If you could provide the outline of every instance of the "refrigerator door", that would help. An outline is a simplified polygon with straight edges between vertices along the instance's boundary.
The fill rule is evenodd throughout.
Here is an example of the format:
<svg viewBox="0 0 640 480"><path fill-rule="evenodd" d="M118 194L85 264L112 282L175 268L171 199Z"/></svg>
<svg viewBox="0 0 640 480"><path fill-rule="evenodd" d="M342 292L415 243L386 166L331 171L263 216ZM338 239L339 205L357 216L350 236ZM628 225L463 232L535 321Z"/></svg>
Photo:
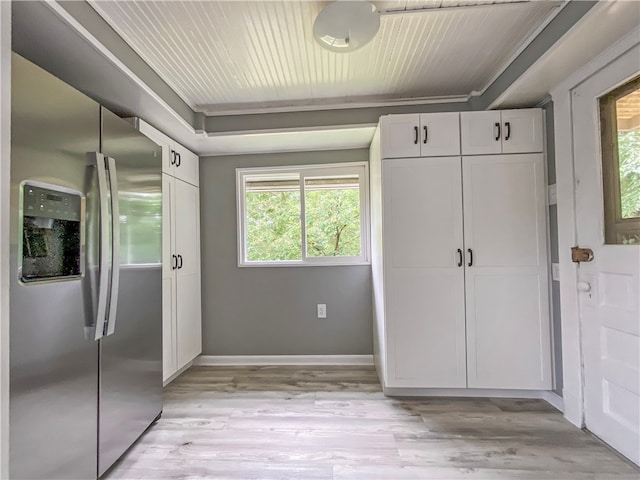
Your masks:
<svg viewBox="0 0 640 480"><path fill-rule="evenodd" d="M87 251L95 252L95 246L88 245L87 232L96 229L95 216L85 217L84 212L92 209L95 196L95 167L89 165L86 154L99 148L99 105L20 56L12 54L12 121L10 219L10 303L11 315L10 340L10 479L95 479L97 468L96 442L97 428L98 343L94 339L95 328L94 285L88 282L95 267Z"/></svg>
<svg viewBox="0 0 640 480"><path fill-rule="evenodd" d="M162 194L161 149L117 116L102 108L102 153L107 157L109 181L112 189L110 202L120 210L113 216L119 221L113 230L121 240L114 250L112 288L110 294L109 322L106 330L107 335L100 340L100 387L98 471L101 477L162 412Z"/></svg>

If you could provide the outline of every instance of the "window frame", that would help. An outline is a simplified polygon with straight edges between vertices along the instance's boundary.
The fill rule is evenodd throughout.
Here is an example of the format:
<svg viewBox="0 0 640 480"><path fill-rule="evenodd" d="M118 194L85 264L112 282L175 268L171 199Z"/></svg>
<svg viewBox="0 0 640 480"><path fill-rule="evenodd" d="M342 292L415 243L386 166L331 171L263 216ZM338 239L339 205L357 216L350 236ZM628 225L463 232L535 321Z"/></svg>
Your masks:
<svg viewBox="0 0 640 480"><path fill-rule="evenodd" d="M237 256L238 267L273 267L370 265L370 223L369 166L367 161L351 162L322 164L240 168L236 168ZM246 177L262 175L298 175L300 195L301 260L267 261L248 261L247 256L248 251L246 237L247 228L246 223ZM360 208L360 240L361 248L359 256L307 256L305 203L304 186L306 177L352 175L357 174L359 178Z"/></svg>

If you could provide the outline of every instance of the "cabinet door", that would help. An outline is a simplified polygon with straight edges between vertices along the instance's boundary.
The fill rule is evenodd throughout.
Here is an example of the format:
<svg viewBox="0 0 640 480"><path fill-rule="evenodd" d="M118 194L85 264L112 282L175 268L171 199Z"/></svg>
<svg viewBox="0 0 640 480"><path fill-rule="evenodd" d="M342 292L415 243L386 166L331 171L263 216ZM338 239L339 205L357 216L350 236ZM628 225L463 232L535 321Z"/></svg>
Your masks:
<svg viewBox="0 0 640 480"><path fill-rule="evenodd" d="M420 114L420 150L421 156L446 156L451 155L460 156L460 114L457 112L447 113Z"/></svg>
<svg viewBox="0 0 640 480"><path fill-rule="evenodd" d="M543 152L543 128L542 111L539 109L520 109L518 110L505 110L501 112L503 129L502 134L502 153L518 153Z"/></svg>
<svg viewBox="0 0 640 480"><path fill-rule="evenodd" d="M402 115L389 115L380 117L380 122L382 153L382 158L420 157L420 143L419 114L404 114Z"/></svg>
<svg viewBox="0 0 640 480"><path fill-rule="evenodd" d="M388 348L388 387L466 387L464 296L464 270L459 264L458 249L462 249L462 197L460 157L383 160L383 227L385 266L387 342Z"/></svg>
<svg viewBox="0 0 640 480"><path fill-rule="evenodd" d="M199 188L175 178L175 208L176 220L175 239L176 243L175 252L179 257L176 275L176 288L177 362L177 368L181 368L201 353L201 300L200 273Z"/></svg>
<svg viewBox="0 0 640 480"><path fill-rule="evenodd" d="M164 173L162 177L163 216L162 233L163 237L162 254L163 261L162 270L163 307L162 320L163 348L163 380L165 381L177 371L175 344L176 293L175 284L175 274L173 258L174 247L175 215L174 207L175 203L174 178Z"/></svg>
<svg viewBox="0 0 640 480"><path fill-rule="evenodd" d="M190 151L178 144L174 144L173 147L176 153L175 168L175 176L180 179L193 185L198 186L199 184L199 157Z"/></svg>
<svg viewBox="0 0 640 480"><path fill-rule="evenodd" d="M523 154L468 157L463 157L464 217L465 247L471 250L473 258L467 254L466 286L468 386L482 388L527 389L551 389L550 336L548 293L546 213L543 154Z"/></svg>
<svg viewBox="0 0 640 480"><path fill-rule="evenodd" d="M462 112L460 117L461 123L461 143L463 155L473 155L501 153L501 148L502 128L500 111L482 111L480 112Z"/></svg>
<svg viewBox="0 0 640 480"><path fill-rule="evenodd" d="M172 160L172 141L165 135L144 121L139 121L139 131L157 144L162 147L162 171L167 174L174 175L174 166Z"/></svg>

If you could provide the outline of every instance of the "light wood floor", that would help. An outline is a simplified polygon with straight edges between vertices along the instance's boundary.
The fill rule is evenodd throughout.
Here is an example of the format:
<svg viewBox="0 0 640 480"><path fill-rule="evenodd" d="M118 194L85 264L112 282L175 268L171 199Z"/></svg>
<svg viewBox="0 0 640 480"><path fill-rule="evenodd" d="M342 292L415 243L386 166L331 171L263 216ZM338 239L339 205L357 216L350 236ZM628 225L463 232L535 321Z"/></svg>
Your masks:
<svg viewBox="0 0 640 480"><path fill-rule="evenodd" d="M558 480L640 479L640 472L589 435L566 422L560 413L543 401L500 399L422 399L388 398L383 395L374 370L368 367L193 367L165 389L165 405L162 418L139 441L108 475L108 480L123 479L364 479L368 480L439 479L499 480L503 479Z"/></svg>

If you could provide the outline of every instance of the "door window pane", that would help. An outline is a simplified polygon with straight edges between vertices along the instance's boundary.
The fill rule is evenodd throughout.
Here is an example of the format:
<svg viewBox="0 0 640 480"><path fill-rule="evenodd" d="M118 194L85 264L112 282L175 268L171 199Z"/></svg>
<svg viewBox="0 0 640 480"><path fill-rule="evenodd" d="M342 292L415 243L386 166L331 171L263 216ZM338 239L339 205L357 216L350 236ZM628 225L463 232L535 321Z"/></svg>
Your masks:
<svg viewBox="0 0 640 480"><path fill-rule="evenodd" d="M605 214L605 244L640 244L640 76L601 98L600 103L603 170L603 183Z"/></svg>

